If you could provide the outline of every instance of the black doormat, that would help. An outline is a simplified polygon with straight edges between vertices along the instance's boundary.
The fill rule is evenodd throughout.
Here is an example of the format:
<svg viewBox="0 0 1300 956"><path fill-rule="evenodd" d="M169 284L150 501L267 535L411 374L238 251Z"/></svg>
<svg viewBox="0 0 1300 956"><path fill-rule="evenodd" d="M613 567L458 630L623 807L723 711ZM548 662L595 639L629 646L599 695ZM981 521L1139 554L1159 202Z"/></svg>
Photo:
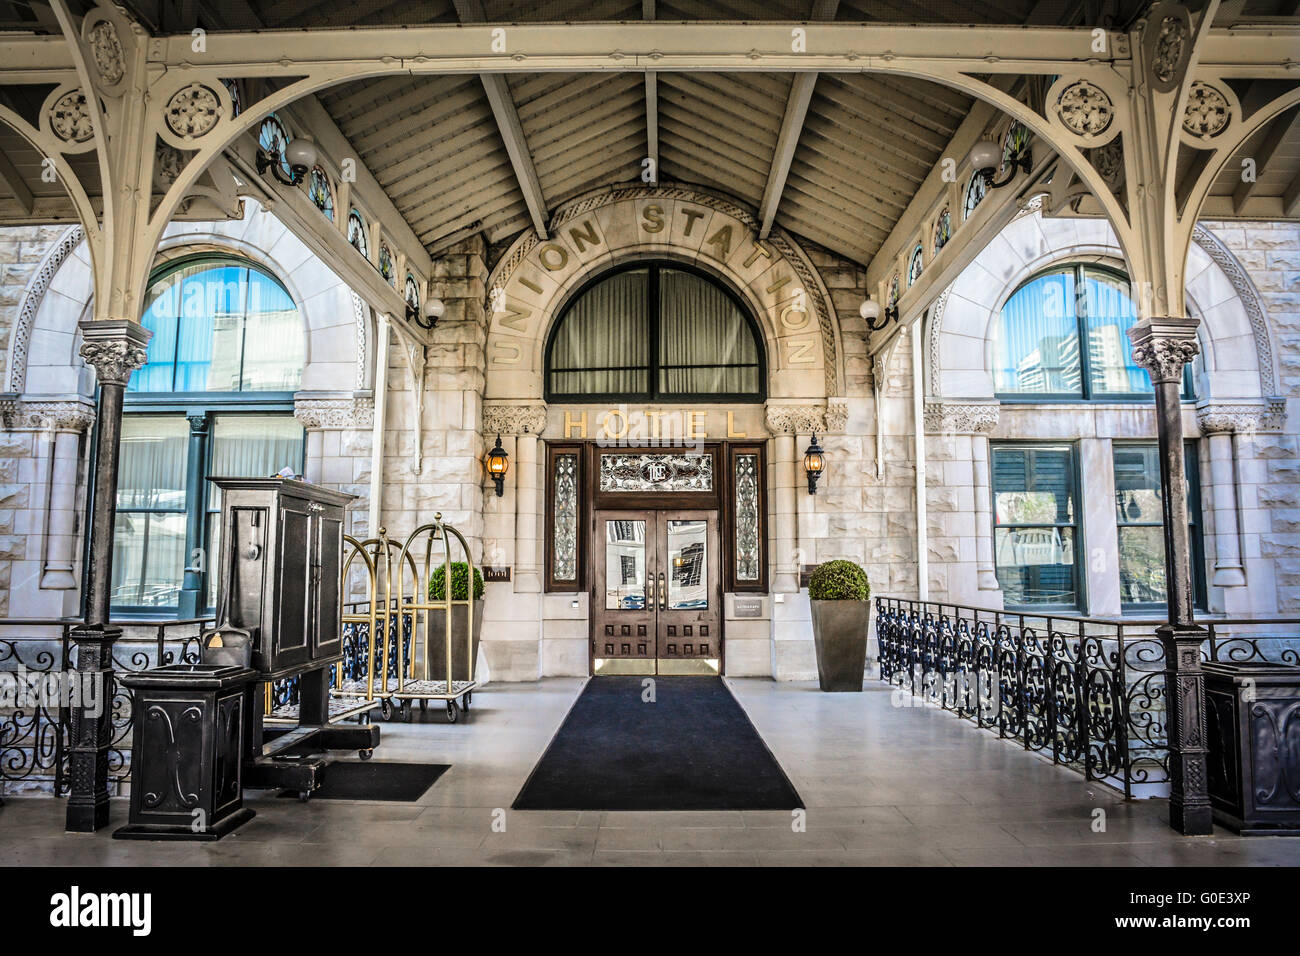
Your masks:
<svg viewBox="0 0 1300 956"><path fill-rule="evenodd" d="M413 802L418 800L444 772L450 769L450 765L406 763L379 761L357 762L333 762L325 768L322 786L312 793L312 799L341 800L364 800L394 802ZM298 797L297 791L287 790L277 795L282 798Z"/></svg>
<svg viewBox="0 0 1300 956"><path fill-rule="evenodd" d="M654 678L655 703L643 701L643 677L608 677L591 678L518 796L514 810L782 810L802 807L801 799L738 703L720 678L662 677Z"/></svg>

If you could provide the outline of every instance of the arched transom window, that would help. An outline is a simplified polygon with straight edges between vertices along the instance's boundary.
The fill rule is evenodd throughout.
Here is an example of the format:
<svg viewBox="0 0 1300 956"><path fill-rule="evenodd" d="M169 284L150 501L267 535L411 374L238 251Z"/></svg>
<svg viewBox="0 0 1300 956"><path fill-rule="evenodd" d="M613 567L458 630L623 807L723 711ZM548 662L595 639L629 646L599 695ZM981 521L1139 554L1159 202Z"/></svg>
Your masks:
<svg viewBox="0 0 1300 956"><path fill-rule="evenodd" d="M273 277L246 260L221 256L201 256L176 263L155 276L148 290L142 324L152 333L147 349L147 363L133 374L127 389L133 392L194 392L295 391L300 385L304 356L303 330L297 308L284 287Z"/></svg>
<svg viewBox="0 0 1300 956"><path fill-rule="evenodd" d="M546 351L547 400L611 399L684 400L707 402L763 400L765 376L763 352L753 320L734 295L709 276L673 262L652 262L630 265L602 275L581 289L566 307L552 330Z"/></svg>
<svg viewBox="0 0 1300 956"><path fill-rule="evenodd" d="M1008 299L994 325L992 340L992 369L996 393L1006 397L1090 400L1111 400L1148 396L1152 389L1148 374L1134 363L1128 331L1137 321L1135 306L1129 295L1129 279L1122 273L1094 265L1072 264L1050 268L1027 281Z"/></svg>

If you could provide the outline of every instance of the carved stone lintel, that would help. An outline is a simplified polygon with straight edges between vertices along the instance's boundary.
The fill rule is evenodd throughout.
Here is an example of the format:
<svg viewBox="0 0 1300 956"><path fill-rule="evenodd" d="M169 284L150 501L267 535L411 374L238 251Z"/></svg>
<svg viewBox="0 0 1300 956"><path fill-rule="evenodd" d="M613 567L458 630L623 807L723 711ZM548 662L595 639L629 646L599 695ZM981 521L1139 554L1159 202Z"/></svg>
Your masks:
<svg viewBox="0 0 1300 956"><path fill-rule="evenodd" d="M541 436L546 426L547 407L543 402L530 404L490 404L483 407L482 430L484 435L526 435Z"/></svg>
<svg viewBox="0 0 1300 956"><path fill-rule="evenodd" d="M771 434L824 434L827 430L827 410L825 406L806 404L768 404L765 410L766 427Z"/></svg>
<svg viewBox="0 0 1300 956"><path fill-rule="evenodd" d="M80 400L60 401L14 401L11 414L7 418L7 427L24 430L84 433L94 423L95 410L91 402Z"/></svg>
<svg viewBox="0 0 1300 956"><path fill-rule="evenodd" d="M297 421L306 429L358 429L374 427L374 398L367 396L354 396L346 398L311 399L305 398L295 400L294 414Z"/></svg>
<svg viewBox="0 0 1300 956"><path fill-rule="evenodd" d="M1272 398L1264 401L1218 402L1211 401L1198 405L1196 409L1197 423L1204 434L1224 433L1249 433L1259 431L1276 431L1281 429L1286 417L1286 400L1279 398Z"/></svg>
<svg viewBox="0 0 1300 956"><path fill-rule="evenodd" d="M1168 383L1181 381L1185 367L1200 351L1197 335L1200 320L1183 317L1159 317L1142 321L1130 329L1128 333L1133 346L1132 354L1134 362L1149 373L1153 383Z"/></svg>
<svg viewBox="0 0 1300 956"><path fill-rule="evenodd" d="M147 346L151 333L137 322L124 319L112 319L87 322L81 325L83 341L79 355L94 369L101 385L111 384L125 386L133 372L144 365L147 359Z"/></svg>
<svg viewBox="0 0 1300 956"><path fill-rule="evenodd" d="M927 434L935 435L946 434L973 434L990 432L997 426L1000 416L1000 404L997 400L979 401L931 401L925 402L924 423Z"/></svg>

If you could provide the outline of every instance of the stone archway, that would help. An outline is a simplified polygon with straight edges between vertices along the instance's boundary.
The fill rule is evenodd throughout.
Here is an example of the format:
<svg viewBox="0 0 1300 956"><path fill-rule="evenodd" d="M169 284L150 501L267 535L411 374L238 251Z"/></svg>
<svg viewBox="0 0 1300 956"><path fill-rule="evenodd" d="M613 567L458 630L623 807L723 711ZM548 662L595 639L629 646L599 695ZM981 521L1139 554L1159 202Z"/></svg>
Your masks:
<svg viewBox="0 0 1300 956"><path fill-rule="evenodd" d="M689 187L649 186L606 189L573 200L555 213L550 240L540 241L532 230L517 239L488 278L485 399L492 400L536 400L542 398L544 349L549 328L570 294L592 275L618 262L641 256L658 256L692 263L725 279L745 300L759 320L768 355L768 393L771 397L825 399L842 393L843 369L838 324L829 294L807 256L789 234L775 229L767 240L757 240L758 223L752 213L723 196Z"/></svg>

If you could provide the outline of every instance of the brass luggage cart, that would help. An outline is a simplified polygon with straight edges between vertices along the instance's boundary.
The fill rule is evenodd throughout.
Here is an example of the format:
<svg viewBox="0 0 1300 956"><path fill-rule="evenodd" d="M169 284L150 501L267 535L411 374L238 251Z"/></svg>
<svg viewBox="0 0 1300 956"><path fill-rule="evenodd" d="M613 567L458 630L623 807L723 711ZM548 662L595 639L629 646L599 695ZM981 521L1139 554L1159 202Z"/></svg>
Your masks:
<svg viewBox="0 0 1300 956"><path fill-rule="evenodd" d="M405 642L397 643L398 669L383 686L388 698L400 708L402 717L409 720L411 703L418 701L423 710L430 701L445 701L448 720L455 724L461 712L469 713L473 691L478 685L474 675L476 665L474 580L475 568L469 544L458 530L443 521L439 512L432 523L422 525L410 534L401 548L396 577L395 613L411 616L411 656L407 656ZM453 538L459 545L467 570L465 599L454 598L452 547ZM462 668L455 668L453 649L454 621L463 607L466 654ZM431 666L432 638L440 631L443 637L444 675L436 677ZM440 564L443 575L443 597L437 600L431 595L433 574ZM434 557L437 544L441 546L441 559Z"/></svg>

